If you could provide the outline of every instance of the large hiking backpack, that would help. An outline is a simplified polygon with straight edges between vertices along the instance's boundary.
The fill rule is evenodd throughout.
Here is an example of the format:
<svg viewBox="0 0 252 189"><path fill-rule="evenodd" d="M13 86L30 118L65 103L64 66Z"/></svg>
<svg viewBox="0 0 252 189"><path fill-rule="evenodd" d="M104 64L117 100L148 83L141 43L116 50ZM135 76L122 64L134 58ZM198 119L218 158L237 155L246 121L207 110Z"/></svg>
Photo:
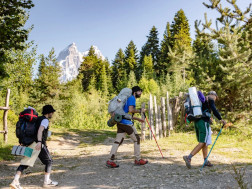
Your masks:
<svg viewBox="0 0 252 189"><path fill-rule="evenodd" d="M199 120L202 116L203 115L202 110L202 103L204 103L205 99L204 94L199 91L196 90L196 87L192 87L190 88L189 89L189 93L186 94L186 99L184 104L185 112L185 122L190 123L188 122Z"/></svg>
<svg viewBox="0 0 252 189"><path fill-rule="evenodd" d="M29 107L29 108L26 109L19 114L19 120L16 124L16 135L19 140L19 143L23 145L27 146L31 144L36 140L38 128L36 128L36 122L38 117L38 113L35 110L35 109Z"/></svg>
<svg viewBox="0 0 252 189"><path fill-rule="evenodd" d="M133 117L129 114L124 112L126 111L123 110L125 104L127 100L132 94L132 90L128 88L123 88L118 95L119 96L114 97L113 99L109 101L108 111L112 117L108 122L108 125L111 126L115 125L116 122L120 122L122 118L126 119L130 119Z"/></svg>

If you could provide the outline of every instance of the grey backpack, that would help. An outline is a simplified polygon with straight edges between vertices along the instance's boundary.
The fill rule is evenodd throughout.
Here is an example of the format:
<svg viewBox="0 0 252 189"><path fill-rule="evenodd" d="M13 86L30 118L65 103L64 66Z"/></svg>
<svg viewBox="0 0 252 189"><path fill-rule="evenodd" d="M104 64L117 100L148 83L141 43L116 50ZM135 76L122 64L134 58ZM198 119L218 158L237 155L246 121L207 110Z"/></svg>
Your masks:
<svg viewBox="0 0 252 189"><path fill-rule="evenodd" d="M123 110L125 104L127 100L132 94L132 90L128 88L123 88L118 95L119 96L114 97L113 99L109 101L108 112L109 112L111 116L116 115L114 114L120 115L123 117L121 118L130 119L133 117L129 114L124 112L126 111Z"/></svg>

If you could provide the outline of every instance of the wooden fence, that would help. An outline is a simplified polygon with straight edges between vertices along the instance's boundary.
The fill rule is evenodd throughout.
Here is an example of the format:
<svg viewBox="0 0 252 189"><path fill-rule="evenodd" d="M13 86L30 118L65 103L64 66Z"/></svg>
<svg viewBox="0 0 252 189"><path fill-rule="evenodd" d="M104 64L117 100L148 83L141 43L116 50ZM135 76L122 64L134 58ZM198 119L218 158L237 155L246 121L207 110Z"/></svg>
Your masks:
<svg viewBox="0 0 252 189"><path fill-rule="evenodd" d="M184 107L183 105L184 95L181 91L179 95L180 96L173 98L169 98L169 94L168 91L166 97L161 97L160 102L158 104L156 96L153 97L150 93L150 98L148 104L148 108L147 108L145 103L142 103L142 108L148 109L148 117L149 123L153 133L157 139L164 137L169 137L170 133L174 128L177 123L179 114L181 113L181 117L180 124L184 123L183 122L184 116ZM147 122L141 124L141 140L146 140L144 139L148 138L152 141L153 137L150 129L148 134L146 132L149 127ZM144 115L142 115L142 119L144 119Z"/></svg>
<svg viewBox="0 0 252 189"><path fill-rule="evenodd" d="M3 119L3 131L0 131L0 133L3 133L4 135L4 142L7 143L8 137L7 133L8 134L7 120L8 110L10 109L9 106L9 105L10 89L7 89L7 91L5 103L5 107L0 107L0 110L4 110Z"/></svg>

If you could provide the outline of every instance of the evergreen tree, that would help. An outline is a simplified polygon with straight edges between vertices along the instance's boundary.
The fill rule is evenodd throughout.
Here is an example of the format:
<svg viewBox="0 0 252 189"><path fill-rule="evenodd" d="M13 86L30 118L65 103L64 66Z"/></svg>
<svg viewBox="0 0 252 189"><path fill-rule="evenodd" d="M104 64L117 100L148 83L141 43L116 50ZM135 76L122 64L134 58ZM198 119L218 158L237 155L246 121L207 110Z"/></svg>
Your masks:
<svg viewBox="0 0 252 189"><path fill-rule="evenodd" d="M148 87L150 92L154 95L159 96L160 95L160 91L159 86L155 80L154 79L150 79L149 82L149 86Z"/></svg>
<svg viewBox="0 0 252 189"><path fill-rule="evenodd" d="M103 64L101 72L100 83L101 81L101 91L103 96L106 97L108 94L108 84L107 75L106 71L105 64Z"/></svg>
<svg viewBox="0 0 252 189"><path fill-rule="evenodd" d="M172 94L174 84L173 86L173 84L169 73L167 73L165 78L163 80L160 85L161 93L162 96L166 96L167 90L171 96Z"/></svg>
<svg viewBox="0 0 252 189"><path fill-rule="evenodd" d="M149 79L153 78L154 71L153 68L152 58L151 53L149 56L145 56L143 62L143 74L142 74L145 78Z"/></svg>
<svg viewBox="0 0 252 189"><path fill-rule="evenodd" d="M125 68L124 69L125 65L124 60L125 56L122 49L118 49L120 50L118 51L112 64L112 79L113 85L117 90L118 92L118 87L119 89L123 80Z"/></svg>
<svg viewBox="0 0 252 189"><path fill-rule="evenodd" d="M188 47L191 46L190 28L189 25L187 17L186 17L184 12L181 8L175 15L174 20L171 25L171 39L172 37L171 46L172 50L176 45L180 46L184 45Z"/></svg>
<svg viewBox="0 0 252 189"><path fill-rule="evenodd" d="M143 47L140 53L140 68L142 67L143 70L142 64L143 64L144 57L147 56L152 55L153 63L155 72L159 75L160 73L159 67L161 66L159 64L160 56L159 41L158 36L158 32L155 26L154 25L150 31L149 35L147 37L147 41ZM140 73L142 73L144 71L140 69Z"/></svg>
<svg viewBox="0 0 252 189"><path fill-rule="evenodd" d="M169 51L168 56L170 60L171 64L169 71L171 71L172 74L175 73L175 75L179 75L179 73L183 73L182 74L185 86L187 80L189 86L192 81L192 78L190 78L191 74L189 69L191 64L193 64L195 56L194 52L192 50L191 43L191 39L189 29L190 31L188 20L185 15L183 10L181 8L176 14L172 23L171 28L171 35L172 39L171 43L171 47L169 47Z"/></svg>
<svg viewBox="0 0 252 189"><path fill-rule="evenodd" d="M89 84L90 86L90 81L92 77L93 76L97 77L96 76L94 73L95 69L95 66L99 60L95 54L95 52L93 46L91 46L89 50L88 56L84 57L83 58L83 62L81 64L79 69L79 73L78 77L82 79L82 86L84 91L87 91Z"/></svg>
<svg viewBox="0 0 252 189"><path fill-rule="evenodd" d="M96 80L95 74L93 73L91 77L89 85L87 89L88 89L88 91L96 90L97 81Z"/></svg>
<svg viewBox="0 0 252 189"><path fill-rule="evenodd" d="M60 67L56 59L55 52L53 48L52 49L47 57L43 57L45 56L43 55L40 56L40 63L39 68L38 77L35 81L35 84L37 92L33 93L32 94L35 101L45 101L58 97L60 92L61 86L59 80L60 74L61 72Z"/></svg>
<svg viewBox="0 0 252 189"><path fill-rule="evenodd" d="M133 41L130 41L130 42L126 48L125 53L125 64L124 68L125 68L127 75L128 73L129 75L130 71L134 71L135 74L137 71L137 63L139 58L137 53L138 53L137 49Z"/></svg>
<svg viewBox="0 0 252 189"><path fill-rule="evenodd" d="M104 91L104 83L106 83L106 87L105 87L108 92L108 87L111 85L108 82L110 81L111 83L110 77L110 73L109 64L108 60L103 60L99 58L95 63L94 66L94 73L96 80L96 89L102 91ZM105 75L107 77L104 77L104 73Z"/></svg>
<svg viewBox="0 0 252 189"><path fill-rule="evenodd" d="M251 86L252 81L251 64L251 43L249 40L249 36L251 36L251 26L248 31L247 28L248 24L251 19L251 15L247 16L250 11L250 8L244 11L238 8L236 1L228 1L233 8L233 10L227 6L223 8L219 1L210 0L210 5L205 4L205 6L212 9L216 9L220 14L220 17L217 18L217 23L222 27L214 28L211 25L211 21L208 21L206 14L205 17L205 23L201 25L204 27L201 31L198 27L197 30L200 35L209 37L212 40L216 40L218 43L219 51L218 52L219 64L216 66L218 70L214 78L213 87L220 95L222 107L226 107L226 109L230 111L239 110L245 107L248 102L250 102L250 96L252 85Z"/></svg>
<svg viewBox="0 0 252 189"><path fill-rule="evenodd" d="M46 59L43 53L42 55L41 53L40 58L40 63L38 69L38 76L41 76L46 74L42 74L45 72L46 64Z"/></svg>
<svg viewBox="0 0 252 189"><path fill-rule="evenodd" d="M200 86L201 89L206 89L206 83L208 83L208 89L210 89L212 85L211 86L211 82L209 82L210 78L213 78L217 73L219 71L218 66L217 52L214 51L214 47L212 41L211 43L211 39L206 36L196 35L196 39L193 43L193 50L195 54L195 61L191 64L190 65L190 69L193 70L193 76L195 80L195 84Z"/></svg>
<svg viewBox="0 0 252 189"><path fill-rule="evenodd" d="M145 77L143 74L142 77L139 82L139 87L143 90L145 94L147 94L151 92L149 88L149 82Z"/></svg>
<svg viewBox="0 0 252 189"><path fill-rule="evenodd" d="M134 71L130 71L130 73L128 79L127 87L130 88L131 88L137 85L137 83Z"/></svg>
<svg viewBox="0 0 252 189"><path fill-rule="evenodd" d="M179 91L180 92L186 91L187 88L182 77L181 71L179 70L177 70L173 73L172 78L173 85L172 90L172 94L173 96L177 96L179 95Z"/></svg>
<svg viewBox="0 0 252 189"><path fill-rule="evenodd" d="M161 43L160 57L159 70L162 70L159 72L163 74L160 75L166 75L170 66L170 60L168 56L169 51L169 47L171 47L172 40L170 28L170 24L171 23L167 22L166 29L164 33L162 42Z"/></svg>
<svg viewBox="0 0 252 189"><path fill-rule="evenodd" d="M125 69L123 72L123 75L121 80L118 80L117 87L117 92L118 92L122 89L126 87L128 83L128 77Z"/></svg>

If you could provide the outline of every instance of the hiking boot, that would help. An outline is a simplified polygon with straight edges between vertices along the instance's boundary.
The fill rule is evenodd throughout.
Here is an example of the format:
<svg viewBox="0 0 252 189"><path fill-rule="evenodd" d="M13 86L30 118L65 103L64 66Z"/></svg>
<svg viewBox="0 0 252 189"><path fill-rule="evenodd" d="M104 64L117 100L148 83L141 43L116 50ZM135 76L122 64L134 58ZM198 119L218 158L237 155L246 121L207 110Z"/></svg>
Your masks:
<svg viewBox="0 0 252 189"><path fill-rule="evenodd" d="M106 166L110 168L115 168L119 167L119 165L112 161L107 160L109 161L106 162Z"/></svg>
<svg viewBox="0 0 252 189"><path fill-rule="evenodd" d="M144 165L148 163L148 161L146 160L141 159L139 160L135 160L135 165Z"/></svg>
<svg viewBox="0 0 252 189"><path fill-rule="evenodd" d="M212 167L213 167L213 164L210 163L210 161L207 161L204 166L205 168L205 166Z"/></svg>
<svg viewBox="0 0 252 189"><path fill-rule="evenodd" d="M15 181L13 181L10 185L11 188L14 189L23 189L20 184L19 182Z"/></svg>
<svg viewBox="0 0 252 189"><path fill-rule="evenodd" d="M58 182L50 180L48 182L44 182L43 187L47 188L57 186L58 184Z"/></svg>
<svg viewBox="0 0 252 189"><path fill-rule="evenodd" d="M186 164L187 168L191 169L191 160L187 157L189 156L183 156L183 158Z"/></svg>

